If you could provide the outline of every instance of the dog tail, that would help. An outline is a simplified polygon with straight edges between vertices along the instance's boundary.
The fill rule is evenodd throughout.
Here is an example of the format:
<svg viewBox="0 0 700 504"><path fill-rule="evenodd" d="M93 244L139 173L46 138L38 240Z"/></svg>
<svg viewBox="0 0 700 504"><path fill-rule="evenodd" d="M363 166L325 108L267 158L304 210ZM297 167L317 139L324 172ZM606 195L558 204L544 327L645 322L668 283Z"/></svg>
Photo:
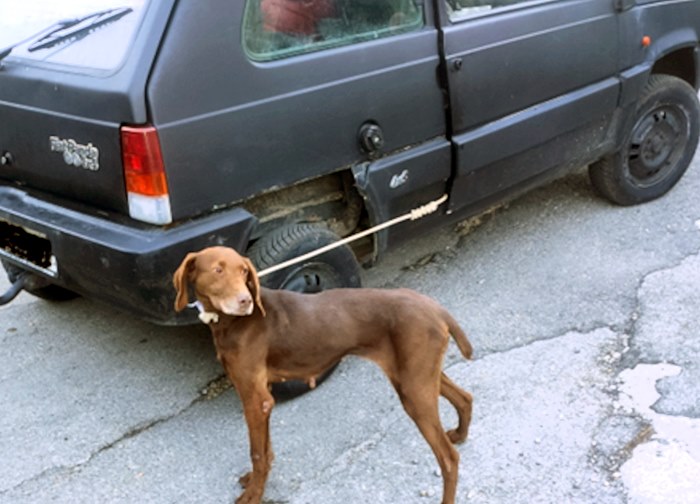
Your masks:
<svg viewBox="0 0 700 504"><path fill-rule="evenodd" d="M456 343L460 351L464 357L471 360L472 359L473 349L465 333L454 318L445 309L444 321L448 324L449 331Z"/></svg>

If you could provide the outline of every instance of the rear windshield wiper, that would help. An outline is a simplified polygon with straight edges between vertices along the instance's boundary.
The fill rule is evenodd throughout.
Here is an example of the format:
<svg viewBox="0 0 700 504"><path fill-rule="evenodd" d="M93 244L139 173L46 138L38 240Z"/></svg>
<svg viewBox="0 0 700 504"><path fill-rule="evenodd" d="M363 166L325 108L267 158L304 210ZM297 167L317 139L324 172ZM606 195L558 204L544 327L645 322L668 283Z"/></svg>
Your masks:
<svg viewBox="0 0 700 504"><path fill-rule="evenodd" d="M120 7L97 12L83 17L58 23L57 27L41 37L26 49L30 52L50 48L67 41L80 39L86 36L94 30L109 23L114 22L133 11L133 9L128 7Z"/></svg>
<svg viewBox="0 0 700 504"><path fill-rule="evenodd" d="M0 61L10 54L15 47L41 36L38 40L31 45L27 50L31 52L52 47L63 42L73 39L79 39L84 37L97 28L109 23L114 22L133 11L133 9L128 7L119 7L90 14L84 17L59 21L35 34L4 49L0 49Z"/></svg>
<svg viewBox="0 0 700 504"><path fill-rule="evenodd" d="M62 28L75 20L58 21L47 28L44 28L38 32L33 34L29 37L14 43L8 47L4 49L0 50L0 60L4 59L7 56L12 52L14 48L36 38L41 35L49 31L54 31L57 29Z"/></svg>

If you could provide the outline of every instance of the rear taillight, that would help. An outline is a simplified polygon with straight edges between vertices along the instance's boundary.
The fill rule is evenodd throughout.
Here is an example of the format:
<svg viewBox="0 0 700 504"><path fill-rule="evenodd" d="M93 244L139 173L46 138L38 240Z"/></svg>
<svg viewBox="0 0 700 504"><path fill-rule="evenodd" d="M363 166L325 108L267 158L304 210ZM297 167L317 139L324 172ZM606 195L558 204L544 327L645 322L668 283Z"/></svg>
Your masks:
<svg viewBox="0 0 700 504"><path fill-rule="evenodd" d="M172 222L171 210L167 182L157 130L151 126L138 126L134 127L122 126L121 131L122 153L123 166L128 199L129 213L132 218L154 224L168 224Z"/></svg>

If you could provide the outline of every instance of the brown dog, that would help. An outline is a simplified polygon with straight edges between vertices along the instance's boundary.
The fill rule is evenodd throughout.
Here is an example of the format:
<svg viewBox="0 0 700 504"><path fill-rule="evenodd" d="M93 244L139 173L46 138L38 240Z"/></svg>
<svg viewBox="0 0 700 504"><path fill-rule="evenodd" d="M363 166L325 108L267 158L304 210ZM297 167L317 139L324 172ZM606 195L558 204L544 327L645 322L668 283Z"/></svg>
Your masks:
<svg viewBox="0 0 700 504"><path fill-rule="evenodd" d="M334 289L315 294L304 294L261 288L252 262L228 247L211 247L187 256L174 274L174 285L177 292L175 309L180 311L188 305L188 284L193 287L197 299L204 308L219 359L241 399L248 427L253 470L240 479L245 490L236 504L260 504L273 458L269 432L269 420L274 401L269 389L270 383L290 379L306 380L313 387L317 376L350 353L372 360L382 368L395 388L406 411L416 424L432 449L440 465L444 483L443 504L454 504L458 475L459 454L451 444L466 440L471 419L472 397L452 382L442 371L442 362L451 334L465 358L471 358L472 348L465 335L451 315L433 300L410 290L350 289ZM456 408L459 419L457 428L446 433L441 425L438 409L438 395L444 396Z"/></svg>

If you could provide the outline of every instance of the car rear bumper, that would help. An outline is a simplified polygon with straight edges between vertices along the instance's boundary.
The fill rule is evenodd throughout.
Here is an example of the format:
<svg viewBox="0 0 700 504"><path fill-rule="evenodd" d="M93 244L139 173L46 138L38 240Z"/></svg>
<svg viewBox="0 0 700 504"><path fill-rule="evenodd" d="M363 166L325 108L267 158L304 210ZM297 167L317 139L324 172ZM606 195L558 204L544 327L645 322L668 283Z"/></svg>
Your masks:
<svg viewBox="0 0 700 504"><path fill-rule="evenodd" d="M73 207L69 208L45 195L32 194L19 187L0 185L0 258L39 275L49 278L51 282L90 298L100 300L159 324L183 324L197 321L192 313L176 314L173 309L175 293L172 286L172 274L187 253L212 245L225 245L244 251L256 219L241 207L224 210L205 217L165 227L157 227L140 224L120 216L116 218Z"/></svg>

